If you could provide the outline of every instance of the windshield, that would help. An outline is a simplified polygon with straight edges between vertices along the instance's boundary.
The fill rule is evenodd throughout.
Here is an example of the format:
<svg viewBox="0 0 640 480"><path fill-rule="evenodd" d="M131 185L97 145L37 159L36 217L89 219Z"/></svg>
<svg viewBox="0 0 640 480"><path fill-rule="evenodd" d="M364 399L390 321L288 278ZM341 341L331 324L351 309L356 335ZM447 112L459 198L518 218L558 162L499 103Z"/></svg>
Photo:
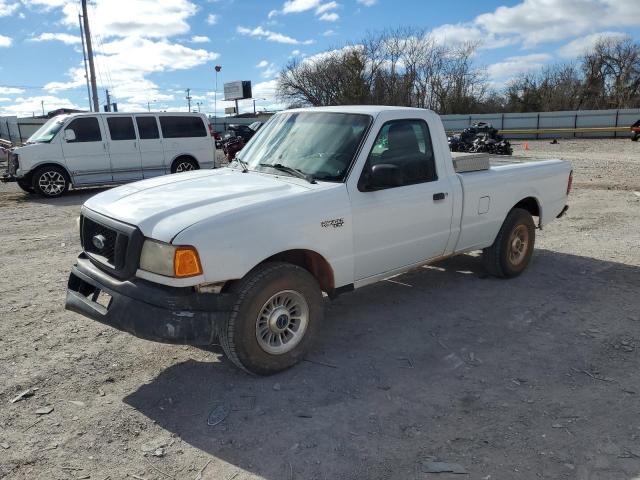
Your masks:
<svg viewBox="0 0 640 480"><path fill-rule="evenodd" d="M312 179L328 181L343 181L372 118L367 115L324 112L289 112L275 115L261 128L238 156L249 169L269 173L277 173L270 165L278 165L297 170Z"/></svg>
<svg viewBox="0 0 640 480"><path fill-rule="evenodd" d="M48 121L33 134L27 141L27 143L49 143L55 136L59 132L63 125L66 117L54 117Z"/></svg>

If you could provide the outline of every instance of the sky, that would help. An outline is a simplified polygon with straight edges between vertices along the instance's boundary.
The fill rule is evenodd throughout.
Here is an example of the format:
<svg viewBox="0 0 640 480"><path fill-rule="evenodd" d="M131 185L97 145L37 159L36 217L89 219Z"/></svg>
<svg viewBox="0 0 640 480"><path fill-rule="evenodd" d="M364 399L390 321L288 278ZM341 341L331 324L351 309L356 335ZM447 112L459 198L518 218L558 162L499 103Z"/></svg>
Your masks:
<svg viewBox="0 0 640 480"><path fill-rule="evenodd" d="M341 47L348 42L356 42L368 32L403 26L427 28L437 40L446 44L464 41L481 41L475 63L485 69L491 83L497 90L519 73L538 68L546 64L573 60L602 37L630 36L636 41L640 39L640 11L637 0L525 0L521 1L471 0L443 1L415 0L89 0L89 15L96 65L100 105L105 103L106 88L121 111L164 110L187 111L186 88L190 88L193 108L212 115L216 107L220 116L229 104L223 101L223 83L238 80L251 80L257 110L272 110L284 108L276 95L277 72L293 58L308 59L321 52ZM78 21L80 0L0 0L0 115L33 116L62 107L88 110L89 106ZM253 111L253 100L240 101L241 112ZM216 90L215 65L221 66Z"/></svg>

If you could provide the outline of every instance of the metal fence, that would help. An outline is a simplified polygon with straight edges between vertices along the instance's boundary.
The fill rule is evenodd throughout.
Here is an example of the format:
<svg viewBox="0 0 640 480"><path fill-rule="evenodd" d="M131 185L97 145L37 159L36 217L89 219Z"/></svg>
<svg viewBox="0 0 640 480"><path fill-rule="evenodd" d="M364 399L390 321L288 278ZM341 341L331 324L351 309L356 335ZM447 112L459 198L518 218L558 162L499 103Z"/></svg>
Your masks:
<svg viewBox="0 0 640 480"><path fill-rule="evenodd" d="M24 142L49 119L28 118L19 118L15 116L4 116L0 118L0 139L6 140L14 144L19 144Z"/></svg>
<svg viewBox="0 0 640 480"><path fill-rule="evenodd" d="M617 110L593 110L494 114L448 115L441 116L446 131L460 131L477 122L484 122L491 123L507 137L512 138L530 139L535 138L562 138L571 137L586 138L609 137L629 137L631 125L640 119L640 109L621 109Z"/></svg>

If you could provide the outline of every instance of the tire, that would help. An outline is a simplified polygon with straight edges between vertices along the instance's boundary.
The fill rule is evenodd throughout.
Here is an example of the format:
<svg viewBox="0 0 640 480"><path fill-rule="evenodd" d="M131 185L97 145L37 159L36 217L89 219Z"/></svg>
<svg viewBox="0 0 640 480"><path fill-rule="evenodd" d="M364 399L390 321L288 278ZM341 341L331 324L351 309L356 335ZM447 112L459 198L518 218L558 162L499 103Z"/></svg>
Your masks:
<svg viewBox="0 0 640 480"><path fill-rule="evenodd" d="M632 141L637 142L639 139L640 138L640 134L634 134L631 138Z"/></svg>
<svg viewBox="0 0 640 480"><path fill-rule="evenodd" d="M535 241L535 225L529 212L520 208L514 208L508 214L493 244L483 250L483 263L488 273L494 276L504 278L512 278L521 274L529 264L533 252Z"/></svg>
<svg viewBox="0 0 640 480"><path fill-rule="evenodd" d="M235 365L251 374L260 375L270 375L286 370L302 360L309 348L323 319L324 313L322 294L316 279L307 271L295 265L281 262L269 262L256 267L243 278L231 286L229 291L235 294L237 299L226 321L221 325L219 338L225 354Z"/></svg>
<svg viewBox="0 0 640 480"><path fill-rule="evenodd" d="M174 161L171 169L171 173L179 173L187 171L198 170L199 166L197 162L190 158L185 157L181 157Z"/></svg>
<svg viewBox="0 0 640 480"><path fill-rule="evenodd" d="M22 180L17 180L17 183L20 188L24 191L31 194L35 193L35 191L31 182L26 181Z"/></svg>
<svg viewBox="0 0 640 480"><path fill-rule="evenodd" d="M66 172L63 168L53 165L51 166L45 166L36 170L32 178L32 186L35 192L40 195L49 198L59 197L67 192L70 183Z"/></svg>

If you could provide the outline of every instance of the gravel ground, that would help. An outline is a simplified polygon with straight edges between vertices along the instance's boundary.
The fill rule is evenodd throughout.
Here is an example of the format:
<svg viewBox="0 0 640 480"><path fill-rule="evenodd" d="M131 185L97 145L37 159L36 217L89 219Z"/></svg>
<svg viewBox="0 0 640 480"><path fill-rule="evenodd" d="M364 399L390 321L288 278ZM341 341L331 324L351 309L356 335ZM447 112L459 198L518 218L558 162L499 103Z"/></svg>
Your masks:
<svg viewBox="0 0 640 480"><path fill-rule="evenodd" d="M538 233L536 253L529 269L519 278L507 281L484 277L477 255L465 255L347 294L328 304L325 326L308 361L278 376L251 378L231 366L215 347L210 350L162 345L140 340L63 310L67 274L80 248L75 223L80 205L97 190L79 191L57 200L43 200L23 194L14 184L0 186L0 266L0 479L264 479L268 480L319 479L632 479L640 476L640 374L637 367L640 354L640 192L640 144L624 141L560 141L560 145L530 141L527 153L517 144L515 152L537 157L563 157L574 161L576 185L568 215ZM431 459L463 465L469 476L425 473ZM229 415L218 425L208 426L208 416L222 406ZM35 394L14 403L9 401L28 388Z"/></svg>

